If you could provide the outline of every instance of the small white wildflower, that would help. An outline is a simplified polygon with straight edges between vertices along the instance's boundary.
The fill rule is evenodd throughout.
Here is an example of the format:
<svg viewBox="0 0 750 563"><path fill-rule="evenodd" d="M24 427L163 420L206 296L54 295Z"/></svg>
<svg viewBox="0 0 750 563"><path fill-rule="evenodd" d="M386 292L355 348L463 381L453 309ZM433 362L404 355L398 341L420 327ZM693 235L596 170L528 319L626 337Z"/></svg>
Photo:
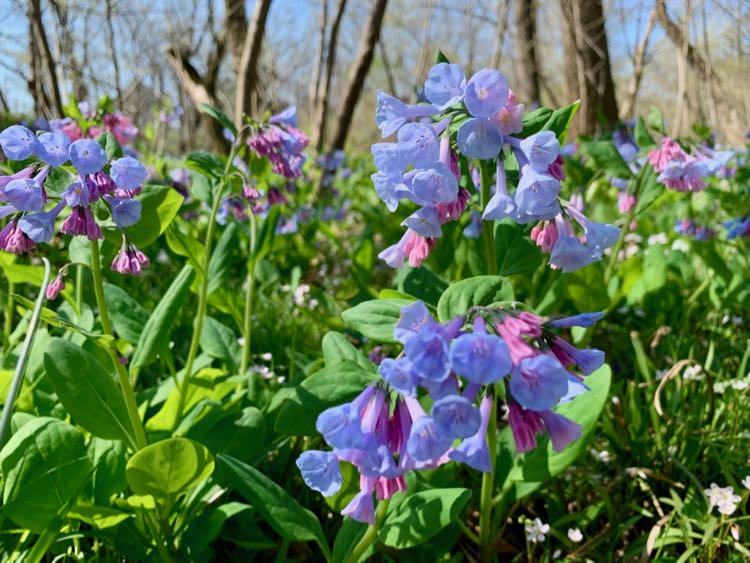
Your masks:
<svg viewBox="0 0 750 563"><path fill-rule="evenodd" d="M309 301L308 306L310 309L314 309L319 305L319 301L316 299L314 298Z"/></svg>
<svg viewBox="0 0 750 563"><path fill-rule="evenodd" d="M619 397L615 396L612 396L611 401L614 405L618 405L620 404L620 400Z"/></svg>
<svg viewBox="0 0 750 563"><path fill-rule="evenodd" d="M739 316L733 316L731 320L733 324L738 325L742 325L743 323L743 318Z"/></svg>
<svg viewBox="0 0 750 563"><path fill-rule="evenodd" d="M703 380L706 376L702 373L702 369L700 365L696 365L692 366L685 368L682 375L684 380L689 381L698 381Z"/></svg>
<svg viewBox="0 0 750 563"><path fill-rule="evenodd" d="M270 353L264 353L260 355L260 358L264 361L270 361L273 359L273 355Z"/></svg>
<svg viewBox="0 0 750 563"><path fill-rule="evenodd" d="M714 385L714 392L718 394L723 394L726 390L728 383L726 382L719 382L715 384Z"/></svg>
<svg viewBox="0 0 750 563"><path fill-rule="evenodd" d="M625 242L630 243L639 243L642 241L642 237L636 233L628 233L625 237Z"/></svg>
<svg viewBox="0 0 750 563"><path fill-rule="evenodd" d="M731 534L734 540L738 542L740 541L740 527L735 524L731 526L730 531Z"/></svg>
<svg viewBox="0 0 750 563"><path fill-rule="evenodd" d="M294 297L293 297L295 305L299 306L303 305L305 300L305 296L310 292L310 286L306 284L301 284L295 289L294 293Z"/></svg>
<svg viewBox="0 0 750 563"><path fill-rule="evenodd" d="M735 380L731 382L731 384L732 388L737 391L743 391L747 389L750 385L747 381L743 380Z"/></svg>
<svg viewBox="0 0 750 563"><path fill-rule="evenodd" d="M572 542L577 543L581 542L583 539L583 535L579 528L570 528L567 532L567 536Z"/></svg>
<svg viewBox="0 0 750 563"><path fill-rule="evenodd" d="M671 246L671 250L676 251L689 252L690 246L688 242L683 239L678 239L673 242Z"/></svg>
<svg viewBox="0 0 750 563"><path fill-rule="evenodd" d="M557 549L553 552L553 554L552 556L553 560L557 560L561 558L562 554L562 550L561 549Z"/></svg>
<svg viewBox="0 0 750 563"><path fill-rule="evenodd" d="M604 463L608 463L611 459L610 453L606 450L598 451L592 448L591 450L591 454L600 461Z"/></svg>
<svg viewBox="0 0 750 563"><path fill-rule="evenodd" d="M648 246L658 244L665 245L669 242L666 233L657 233L659 234L654 234L648 237L647 242Z"/></svg>
<svg viewBox="0 0 750 563"><path fill-rule="evenodd" d="M165 250L162 249L161 248L157 254L156 259L157 263L162 264L167 264L171 261L170 260L169 256Z"/></svg>
<svg viewBox="0 0 750 563"><path fill-rule="evenodd" d="M624 252L625 252L625 256L626 258L630 258L639 254L640 252L640 248L636 245L630 245L628 246L627 246Z"/></svg>
<svg viewBox="0 0 750 563"><path fill-rule="evenodd" d="M283 384L286 379L284 376L279 376L277 379L277 381L279 384Z"/></svg>
<svg viewBox="0 0 750 563"><path fill-rule="evenodd" d="M750 490L750 475L748 475L741 481L742 485L747 489Z"/></svg>
<svg viewBox="0 0 750 563"><path fill-rule="evenodd" d="M730 318L729 314L724 314L721 320L721 324L726 325L724 324L728 324L730 322Z"/></svg>
<svg viewBox="0 0 750 563"><path fill-rule="evenodd" d="M546 535L549 531L550 527L549 524L542 523L542 522L538 517L531 521L527 521L524 528L527 541L534 543L541 543L545 541Z"/></svg>
<svg viewBox="0 0 750 563"><path fill-rule="evenodd" d="M712 483L709 489L705 489L704 492L708 498L709 504L709 513L714 507L718 507L720 513L727 516L731 515L737 509L737 503L741 502L741 497L735 494L732 487L719 487L716 483Z"/></svg>
<svg viewBox="0 0 750 563"><path fill-rule="evenodd" d="M661 369L656 371L656 380L661 380L665 377L668 372L668 370L666 369Z"/></svg>

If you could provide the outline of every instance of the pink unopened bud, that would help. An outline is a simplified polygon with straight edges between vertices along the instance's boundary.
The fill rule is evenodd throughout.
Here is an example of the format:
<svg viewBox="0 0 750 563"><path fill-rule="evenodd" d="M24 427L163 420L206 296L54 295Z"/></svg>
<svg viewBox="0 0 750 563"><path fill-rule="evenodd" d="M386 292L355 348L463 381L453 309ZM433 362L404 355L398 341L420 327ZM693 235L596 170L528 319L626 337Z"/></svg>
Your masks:
<svg viewBox="0 0 750 563"><path fill-rule="evenodd" d="M61 292L65 287L63 276L59 274L47 287L46 292L46 296L48 300L53 300L57 298Z"/></svg>

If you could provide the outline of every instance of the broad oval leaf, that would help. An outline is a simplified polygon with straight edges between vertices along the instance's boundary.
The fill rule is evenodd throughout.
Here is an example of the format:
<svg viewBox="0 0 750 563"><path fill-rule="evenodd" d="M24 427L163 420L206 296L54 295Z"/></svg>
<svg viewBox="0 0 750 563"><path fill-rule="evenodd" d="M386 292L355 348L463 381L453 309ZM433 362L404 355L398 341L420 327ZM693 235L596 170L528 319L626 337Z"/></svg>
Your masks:
<svg viewBox="0 0 750 563"><path fill-rule="evenodd" d="M0 452L0 467L3 479L3 514L19 526L38 534L42 533L57 515L71 504L89 478L92 465L85 448L83 434L76 428L58 419L43 417L38 417L23 425L10 439Z"/></svg>
<svg viewBox="0 0 750 563"><path fill-rule="evenodd" d="M112 323L118 335L128 342L133 344L137 343L149 318L148 312L137 300L132 297L123 289L118 286L104 282L104 293Z"/></svg>
<svg viewBox="0 0 750 563"><path fill-rule="evenodd" d="M137 451L129 461L126 468L126 478L133 492L139 495L151 495L158 499L165 499L177 495L210 476L214 469L214 459L210 452L202 445L189 439L178 437L157 442Z"/></svg>
<svg viewBox="0 0 750 563"><path fill-rule="evenodd" d="M186 265L173 281L149 318L142 332L132 359L132 369L138 369L155 361L159 353L167 349L170 329L178 312L187 298L195 273L191 266Z"/></svg>
<svg viewBox="0 0 750 563"><path fill-rule="evenodd" d="M508 280L499 276L478 276L461 281L452 285L445 291L438 302L437 310L439 321L445 322L457 316L465 314L470 307L489 305L496 302L513 300L513 288Z"/></svg>
<svg viewBox="0 0 750 563"><path fill-rule="evenodd" d="M362 368L366 370L374 371L374 364L359 350L352 344L344 334L334 331L330 331L323 336L322 343L322 349L323 355L326 365L330 365L345 360L353 362Z"/></svg>
<svg viewBox="0 0 750 563"><path fill-rule="evenodd" d="M343 320L350 326L361 333L366 337L377 342L395 342L393 332L400 315L400 309L414 302L406 299L380 299L363 302L341 313Z"/></svg>
<svg viewBox="0 0 750 563"><path fill-rule="evenodd" d="M422 544L437 534L459 516L471 496L471 490L463 488L450 488L423 491L411 494L396 504L393 509L388 512L381 528L378 532L378 537L385 545L400 549L410 548Z"/></svg>
<svg viewBox="0 0 750 563"><path fill-rule="evenodd" d="M174 188L155 185L144 185L141 192L135 197L142 202L142 211L140 221L136 224L124 230L129 241L139 247L144 247L154 241L165 231L176 215L185 199Z"/></svg>
<svg viewBox="0 0 750 563"><path fill-rule="evenodd" d="M200 345L202 350L210 356L224 361L229 370L233 373L238 373L238 368L237 359L240 353L240 349L234 332L228 327L212 317L206 317L200 339Z"/></svg>
<svg viewBox="0 0 750 563"><path fill-rule="evenodd" d="M310 511L301 506L288 492L256 469L229 456L221 454L217 456L218 462L216 479L220 484L232 488L249 502L263 519L284 539L292 541L316 541L330 561L330 550L317 517Z"/></svg>
<svg viewBox="0 0 750 563"><path fill-rule="evenodd" d="M534 271L543 262L540 248L525 234L525 227L517 224L498 223L495 228L495 236L497 259L500 274L506 276Z"/></svg>
<svg viewBox="0 0 750 563"><path fill-rule="evenodd" d="M45 371L59 400L72 417L75 422L92 434L101 438L123 440L133 443L132 431L121 391L108 369L104 367L90 354L70 341L59 338L52 338L45 351L44 360Z"/></svg>
<svg viewBox="0 0 750 563"><path fill-rule="evenodd" d="M378 379L378 375L372 371L366 370L348 359L328 365L309 377L294 389L282 407L276 420L276 430L286 435L315 435L315 421L321 412L330 407L352 399L368 385Z"/></svg>

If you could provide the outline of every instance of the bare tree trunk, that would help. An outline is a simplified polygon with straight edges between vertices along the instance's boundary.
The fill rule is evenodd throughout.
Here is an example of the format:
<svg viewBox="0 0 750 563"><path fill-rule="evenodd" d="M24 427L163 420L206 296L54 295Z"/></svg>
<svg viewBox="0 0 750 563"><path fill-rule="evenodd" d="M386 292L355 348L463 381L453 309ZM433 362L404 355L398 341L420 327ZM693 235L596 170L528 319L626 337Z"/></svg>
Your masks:
<svg viewBox="0 0 750 563"><path fill-rule="evenodd" d="M707 85L709 105L709 109L710 123L713 130L718 126L718 120L716 102L716 98L713 86L714 80L713 63L710 50L707 15L706 10L706 1L702 0L701 5L702 26L704 43L704 47L706 55L708 77L709 81Z"/></svg>
<svg viewBox="0 0 750 563"><path fill-rule="evenodd" d="M744 126L741 122L736 108L732 104L730 95L724 88L717 74L709 71L709 64L700 50L690 43L686 35L677 23L671 20L666 10L665 0L656 0L655 8L659 22L670 40L678 49L684 49L686 63L701 80L705 81L709 88L713 89L717 108L717 114L721 114L721 118L724 130L731 142L742 142L744 135Z"/></svg>
<svg viewBox="0 0 750 563"><path fill-rule="evenodd" d="M334 17L329 36L325 66L326 69L325 76L319 96L319 102L314 126L312 130L313 137L312 144L320 154L323 149L326 136L330 89L336 64L336 56L339 31L346 5L346 0L338 0Z"/></svg>
<svg viewBox="0 0 750 563"><path fill-rule="evenodd" d="M628 119L633 115L641 83L643 71L647 60L647 54L650 37L656 22L656 12L652 11L649 17L646 29L639 43L633 56L633 71L625 103L620 114L623 119Z"/></svg>
<svg viewBox="0 0 750 563"><path fill-rule="evenodd" d="M310 127L312 128L318 106L322 80L323 64L326 39L326 34L328 19L328 0L321 0L321 11L319 21L319 39L312 75L313 79L310 83L308 93L308 112Z"/></svg>
<svg viewBox="0 0 750 563"><path fill-rule="evenodd" d="M56 71L55 62L52 55L42 18L40 0L29 0L29 17L33 39L32 40L36 46L37 52L40 56L43 71L49 84L52 107L48 106L48 112L52 112L46 117L53 117L52 113L56 112L58 116L63 114L63 105L58 81Z"/></svg>
<svg viewBox="0 0 750 563"><path fill-rule="evenodd" d="M499 68L501 58L503 42L503 38L506 32L508 23L508 17L510 9L510 0L500 0L500 7L498 11L498 17L495 30L495 40L490 61L490 68L497 69Z"/></svg>
<svg viewBox="0 0 750 563"><path fill-rule="evenodd" d="M170 46L166 52L167 60L174 71L182 87L196 106L203 103L218 106L215 91L215 80L203 80L198 72L185 54L181 53L174 46ZM213 142L217 150L223 150L229 146L223 134L223 129L220 123L209 117L202 118L209 126Z"/></svg>
<svg viewBox="0 0 750 563"><path fill-rule="evenodd" d="M257 0L251 22L246 34L238 71L235 95L235 123L239 128L242 124L243 113L252 114L252 90L257 87L257 68L265 30L267 18L272 0Z"/></svg>
<svg viewBox="0 0 750 563"><path fill-rule="evenodd" d="M87 91L83 78L81 67L78 62L75 50L75 44L73 35L70 29L69 18L69 5L63 0L52 0L51 4L55 13L58 25L60 36L60 45L61 63L64 62L63 71L64 76L68 76L71 82L73 95L79 100L85 99L87 95Z"/></svg>
<svg viewBox="0 0 750 563"><path fill-rule="evenodd" d="M415 94L412 99L412 103L416 103L416 92L419 92L423 83L427 70L430 65L431 50L429 38L431 22L432 22L435 4L435 0L429 0L422 23L422 35L420 43L421 47L415 71Z"/></svg>
<svg viewBox="0 0 750 563"><path fill-rule="evenodd" d="M537 52L537 34L536 15L537 5L535 0L515 0L516 14L519 36L518 46L520 55L519 62L523 98L527 103L532 104L540 102L540 70Z"/></svg>
<svg viewBox="0 0 750 563"><path fill-rule="evenodd" d="M375 46L379 40L382 23L387 3L387 0L374 0L371 12L359 45L354 64L350 72L343 102L336 118L336 129L330 145L331 149L343 149L348 134L354 111L373 58Z"/></svg>
<svg viewBox="0 0 750 563"><path fill-rule="evenodd" d="M110 58L113 64L115 87L117 98L117 106L120 110L122 107L123 95L122 91L119 64L119 58L116 50L113 17L113 0L106 0L106 7L105 16L108 28L108 35L107 40Z"/></svg>
<svg viewBox="0 0 750 563"><path fill-rule="evenodd" d="M618 118L617 106L608 50L602 0L562 0L561 5L568 31L574 38L578 89L581 101L581 108L576 119L578 123L574 122L571 135L578 133L594 134L615 124Z"/></svg>
<svg viewBox="0 0 750 563"><path fill-rule="evenodd" d="M234 73L238 76L246 35L248 30L248 26L245 8L245 0L225 0L224 5L224 33L229 46L229 50L231 54Z"/></svg>

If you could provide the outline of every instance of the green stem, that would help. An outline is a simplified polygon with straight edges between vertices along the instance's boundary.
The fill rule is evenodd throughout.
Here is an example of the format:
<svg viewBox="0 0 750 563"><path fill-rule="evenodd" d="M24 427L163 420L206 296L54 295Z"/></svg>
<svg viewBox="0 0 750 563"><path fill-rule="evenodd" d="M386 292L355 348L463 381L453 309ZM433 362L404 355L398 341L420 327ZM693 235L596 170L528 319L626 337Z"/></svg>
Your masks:
<svg viewBox="0 0 750 563"><path fill-rule="evenodd" d="M0 421L0 448L5 445L13 411L14 404L16 400L23 381L23 377L26 366L35 334L38 326L42 308L46 296L45 294L49 282L50 272L50 266L49 262L46 258L42 258L45 269L44 276L37 299L29 324L25 340L18 360L16 364L15 371L3 408L2 417Z"/></svg>
<svg viewBox="0 0 750 563"><path fill-rule="evenodd" d="M203 327L207 310L209 278L208 274L211 257L212 244L216 227L216 218L227 182L227 177L235 155L235 149L233 148L227 160L223 176L218 188L214 194L204 246L204 254L202 264L201 281L198 298L198 310L194 322L193 331L185 367L182 388L177 413L178 420L182 415L187 398L187 394L193 373L195 359L196 359Z"/></svg>
<svg viewBox="0 0 750 563"><path fill-rule="evenodd" d="M492 558L492 549L493 545L492 536L492 518L493 496L495 485L495 475L497 419L497 401L493 392L493 400L487 430L487 436L491 465L491 471L488 473L483 473L480 501L480 529L479 533L480 555L481 561L490 561Z"/></svg>
<svg viewBox="0 0 750 563"><path fill-rule="evenodd" d="M79 263L76 267L75 296L76 307L78 312L79 317L80 319L83 313L82 307L83 305L84 277L84 266Z"/></svg>
<svg viewBox="0 0 750 563"><path fill-rule="evenodd" d="M6 352L8 352L7 348L9 347L11 331L12 331L14 307L14 300L15 284L9 280L8 283L8 292L5 306L4 315L3 345Z"/></svg>
<svg viewBox="0 0 750 563"><path fill-rule="evenodd" d="M483 224L481 239L482 239L486 265L489 274L493 275L497 275L498 271L497 259L495 247L494 232L494 221L490 222L488 221ZM492 183L492 172L489 166L489 162L484 161L480 161L481 195L480 205L483 211L485 209L490 199L490 194ZM504 166L501 160L498 164L498 174L504 174Z"/></svg>
<svg viewBox="0 0 750 563"><path fill-rule="evenodd" d="M251 209L250 216L250 227L249 250L252 255L248 265L246 284L245 302L243 324L243 334L244 338L243 351L240 373L243 375L247 372L249 366L251 355L252 320L256 270L256 260L254 255L257 235L256 217Z"/></svg>
<svg viewBox="0 0 750 563"><path fill-rule="evenodd" d="M129 379L128 373L125 367L121 362L113 346L108 346L107 349L117 372L121 389L131 424L135 440L134 445L136 449L142 449L148 445L144 427L139 413L134 391ZM103 289L100 253L98 241L94 240L91 243L91 255L92 277L97 305L102 326L103 333L107 336L113 337L113 333Z"/></svg>
<svg viewBox="0 0 750 563"><path fill-rule="evenodd" d="M346 559L346 563L357 563L368 549L374 544L377 539L378 530L382 524L386 514L390 500L381 500L376 510L375 517L375 523L368 526L365 533L350 553Z"/></svg>

